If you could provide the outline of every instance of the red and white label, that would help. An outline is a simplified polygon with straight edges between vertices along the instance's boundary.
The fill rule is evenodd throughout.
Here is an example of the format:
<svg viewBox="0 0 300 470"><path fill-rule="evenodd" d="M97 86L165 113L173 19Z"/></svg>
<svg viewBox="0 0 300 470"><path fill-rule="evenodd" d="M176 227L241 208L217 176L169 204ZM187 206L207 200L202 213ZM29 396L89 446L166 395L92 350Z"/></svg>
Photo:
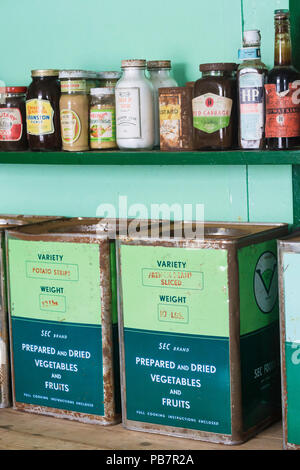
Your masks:
<svg viewBox="0 0 300 470"><path fill-rule="evenodd" d="M19 109L15 108L0 108L0 141L19 141L22 136L22 127L23 129L22 121L22 117Z"/></svg>
<svg viewBox="0 0 300 470"><path fill-rule="evenodd" d="M289 90L279 93L277 93L275 84L265 84L266 96L266 123L265 132L266 138L295 137L300 136L300 118L299 87L295 88L292 83L289 86Z"/></svg>

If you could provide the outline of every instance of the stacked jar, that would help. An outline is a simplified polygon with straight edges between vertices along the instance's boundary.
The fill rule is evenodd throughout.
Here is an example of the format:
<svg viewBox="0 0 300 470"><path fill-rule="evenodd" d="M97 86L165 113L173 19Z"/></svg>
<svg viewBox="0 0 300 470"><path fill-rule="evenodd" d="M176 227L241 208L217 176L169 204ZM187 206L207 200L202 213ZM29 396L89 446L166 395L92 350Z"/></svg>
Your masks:
<svg viewBox="0 0 300 470"><path fill-rule="evenodd" d="M116 137L115 105L115 99L114 88L108 87L102 88L92 88L90 91L91 98L90 105L90 149L110 149L117 148Z"/></svg>
<svg viewBox="0 0 300 470"><path fill-rule="evenodd" d="M69 70L59 72L59 77L61 81L61 96L59 105L60 109L60 118L62 142L62 149L68 151L84 151L89 149L89 134L88 130L89 114L89 95L88 82L91 78L90 74L82 70Z"/></svg>
<svg viewBox="0 0 300 470"><path fill-rule="evenodd" d="M153 86L150 80L145 76L146 64L146 60L124 60L122 63L123 76L117 83L115 88L116 106L116 126L117 144L120 149L137 150L151 150L154 145L154 97Z"/></svg>
<svg viewBox="0 0 300 470"><path fill-rule="evenodd" d="M154 146L158 147L160 143L160 131L159 108L159 94L158 92L159 88L177 87L178 85L175 79L171 75L171 60L158 60L154 61L147 61L147 69L149 73L149 77L154 89L154 111L155 133L155 141Z"/></svg>
<svg viewBox="0 0 300 470"><path fill-rule="evenodd" d="M25 100L27 87L4 87L0 88L0 150L11 151L26 150L28 146L26 131L26 117Z"/></svg>

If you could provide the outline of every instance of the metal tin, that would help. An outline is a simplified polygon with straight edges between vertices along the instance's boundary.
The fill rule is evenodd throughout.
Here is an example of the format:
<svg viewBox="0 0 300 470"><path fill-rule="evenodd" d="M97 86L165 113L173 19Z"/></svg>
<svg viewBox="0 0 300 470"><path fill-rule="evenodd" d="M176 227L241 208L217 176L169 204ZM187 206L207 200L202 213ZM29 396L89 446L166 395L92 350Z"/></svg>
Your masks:
<svg viewBox="0 0 300 470"><path fill-rule="evenodd" d="M56 218L55 217L14 215L0 215L0 248L1 252L0 261L0 408L11 407L10 367L9 351L8 313L6 293L7 287L6 282L5 261L5 231L12 228L23 225L42 222L43 221Z"/></svg>
<svg viewBox="0 0 300 470"><path fill-rule="evenodd" d="M204 237L193 238L192 232L201 228L200 224L185 224L185 233L180 233L180 225L175 222L170 235L162 230L157 238L120 236L117 242L117 251L122 417L124 428L227 444L239 444L247 440L281 416L278 312L277 265L276 239L289 233L287 224L260 224L209 222L204 224Z"/></svg>
<svg viewBox="0 0 300 470"><path fill-rule="evenodd" d="M160 127L160 149L164 151L184 151L193 150L193 124L192 109L193 87L168 87L168 88L159 88L159 105Z"/></svg>
<svg viewBox="0 0 300 470"><path fill-rule="evenodd" d="M300 335L299 307L299 284L300 262L300 232L295 232L283 239L278 240L278 249L280 317L281 366L282 388L282 412L283 434L283 445L284 449L293 450L300 450L300 417L299 394Z"/></svg>
<svg viewBox="0 0 300 470"><path fill-rule="evenodd" d="M9 311L12 373L13 407L19 410L103 425L120 423L120 404L115 253L115 240L117 232L127 233L128 222L91 218L76 218L28 226L7 232L7 258L9 285Z"/></svg>

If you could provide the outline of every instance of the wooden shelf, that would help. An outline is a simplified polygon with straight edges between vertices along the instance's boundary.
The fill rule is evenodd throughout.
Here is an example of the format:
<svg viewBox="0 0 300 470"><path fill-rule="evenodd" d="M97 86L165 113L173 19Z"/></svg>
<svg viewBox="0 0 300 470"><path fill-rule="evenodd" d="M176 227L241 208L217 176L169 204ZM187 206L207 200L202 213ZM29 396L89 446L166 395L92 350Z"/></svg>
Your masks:
<svg viewBox="0 0 300 470"><path fill-rule="evenodd" d="M115 450L142 450L146 451L157 450L165 451L170 450L189 450L193 451L214 450L282 450L282 431L281 422L275 423L247 442L238 446L230 446L168 436L125 430L121 424L107 427L89 424L85 424L57 418L43 416L10 409L0 409L0 450Z"/></svg>
<svg viewBox="0 0 300 470"><path fill-rule="evenodd" d="M264 151L242 151L238 150L226 151L208 151L204 152L200 151L186 152L162 152L158 150L148 151L125 152L123 151L109 151L67 152L63 151L57 152L33 152L29 151L19 152L0 152L0 164L22 164L73 165L300 165L300 149L298 150L274 151L262 150Z"/></svg>

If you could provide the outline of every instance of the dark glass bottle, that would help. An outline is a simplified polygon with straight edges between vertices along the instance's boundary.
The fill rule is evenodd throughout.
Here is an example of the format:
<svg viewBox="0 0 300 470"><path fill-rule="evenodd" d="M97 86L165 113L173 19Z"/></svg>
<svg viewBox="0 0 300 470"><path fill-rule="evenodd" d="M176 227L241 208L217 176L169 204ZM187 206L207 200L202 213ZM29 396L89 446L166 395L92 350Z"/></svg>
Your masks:
<svg viewBox="0 0 300 470"><path fill-rule="evenodd" d="M59 102L61 93L57 70L34 70L32 73L32 81L27 91L26 104L26 110L27 132L28 142L30 150L46 151L61 150L61 138L60 119Z"/></svg>
<svg viewBox="0 0 300 470"><path fill-rule="evenodd" d="M275 10L275 48L274 67L269 73L266 86L266 126L265 130L268 149L288 149L299 145L300 127L300 106L294 100L296 89L292 83L300 79L300 74L292 65L291 37L290 30L290 16L288 10Z"/></svg>

